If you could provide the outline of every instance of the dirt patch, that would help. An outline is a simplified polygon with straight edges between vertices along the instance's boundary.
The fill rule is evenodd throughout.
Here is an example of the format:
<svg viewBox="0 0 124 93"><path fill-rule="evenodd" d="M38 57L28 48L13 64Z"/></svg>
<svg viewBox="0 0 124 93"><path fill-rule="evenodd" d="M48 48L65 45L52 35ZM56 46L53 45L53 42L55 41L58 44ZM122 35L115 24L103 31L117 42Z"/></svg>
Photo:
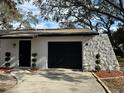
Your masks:
<svg viewBox="0 0 124 93"><path fill-rule="evenodd" d="M112 93L124 93L124 67L121 67L121 71L113 71L109 72L105 71L96 72L96 75L101 78L101 80L105 83L106 87L107 85L108 87Z"/></svg>
<svg viewBox="0 0 124 93"><path fill-rule="evenodd" d="M101 79L108 87L112 93L124 93L124 77L120 77L120 78L106 79Z"/></svg>
<svg viewBox="0 0 124 93"><path fill-rule="evenodd" d="M0 93L4 92L9 89L13 87L17 84L17 80L12 76L6 75L0 75Z"/></svg>

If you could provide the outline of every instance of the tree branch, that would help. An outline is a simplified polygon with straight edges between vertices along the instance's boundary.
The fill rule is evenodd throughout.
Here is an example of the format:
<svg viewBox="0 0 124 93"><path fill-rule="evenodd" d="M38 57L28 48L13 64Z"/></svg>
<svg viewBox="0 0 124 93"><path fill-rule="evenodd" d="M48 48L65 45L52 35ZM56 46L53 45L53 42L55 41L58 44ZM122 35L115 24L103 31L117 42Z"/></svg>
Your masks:
<svg viewBox="0 0 124 93"><path fill-rule="evenodd" d="M117 9L121 10L121 8L110 1L109 0L105 0L105 1Z"/></svg>
<svg viewBox="0 0 124 93"><path fill-rule="evenodd" d="M97 9L93 9L86 6L87 5L80 4L79 6L85 7L83 8L90 10L88 11L92 10L90 11L95 11L101 14L108 16L113 17L113 18L118 20L124 22L124 19L121 18L117 16L115 16L111 14L106 12L100 11ZM116 8L120 10L120 11L123 10L123 14L124 13L124 9L122 9L121 8L117 6L113 3L108 0L104 0L106 1L110 4L111 4ZM62 5L48 5L53 7L55 8L56 7L66 8L70 8L70 6ZM75 6L74 4L73 6Z"/></svg>
<svg viewBox="0 0 124 93"><path fill-rule="evenodd" d="M19 27L16 28L16 30L19 30L24 22L21 22L19 26Z"/></svg>
<svg viewBox="0 0 124 93"><path fill-rule="evenodd" d="M110 13L104 12L97 9L88 9L90 10L104 15L111 17L124 23L124 19L120 18L122 17L115 16Z"/></svg>
<svg viewBox="0 0 124 93"><path fill-rule="evenodd" d="M124 13L123 1L121 0L119 0L119 4L121 9L123 11L123 15Z"/></svg>

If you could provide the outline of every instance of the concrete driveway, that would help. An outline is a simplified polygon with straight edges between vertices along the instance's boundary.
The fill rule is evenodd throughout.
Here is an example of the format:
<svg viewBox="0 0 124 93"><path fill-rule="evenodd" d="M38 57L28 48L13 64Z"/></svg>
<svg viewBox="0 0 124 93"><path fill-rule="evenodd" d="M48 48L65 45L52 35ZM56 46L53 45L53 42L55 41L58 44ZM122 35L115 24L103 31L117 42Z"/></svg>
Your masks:
<svg viewBox="0 0 124 93"><path fill-rule="evenodd" d="M32 72L25 70L17 70L10 73L16 76L18 80L18 84L13 88L4 93L106 93L102 87L96 80L90 72L86 72L74 71L66 69L48 69L50 70L46 70L42 71L42 70L36 72Z"/></svg>

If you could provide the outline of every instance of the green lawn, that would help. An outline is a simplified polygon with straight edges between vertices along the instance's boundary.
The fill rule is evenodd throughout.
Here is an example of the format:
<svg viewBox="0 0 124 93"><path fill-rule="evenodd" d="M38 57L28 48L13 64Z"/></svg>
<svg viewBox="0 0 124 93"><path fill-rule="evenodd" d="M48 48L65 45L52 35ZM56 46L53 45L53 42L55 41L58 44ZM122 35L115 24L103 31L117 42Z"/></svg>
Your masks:
<svg viewBox="0 0 124 93"><path fill-rule="evenodd" d="M122 62L119 61L120 66L124 66L124 60L123 62L121 61Z"/></svg>
<svg viewBox="0 0 124 93"><path fill-rule="evenodd" d="M118 61L120 65L120 66L124 66L124 58L117 57Z"/></svg>

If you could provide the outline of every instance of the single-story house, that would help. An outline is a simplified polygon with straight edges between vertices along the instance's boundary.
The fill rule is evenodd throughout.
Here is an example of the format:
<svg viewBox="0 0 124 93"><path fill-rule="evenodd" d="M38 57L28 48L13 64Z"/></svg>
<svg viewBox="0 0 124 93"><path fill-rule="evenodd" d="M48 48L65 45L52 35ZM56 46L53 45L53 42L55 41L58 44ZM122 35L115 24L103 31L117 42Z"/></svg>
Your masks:
<svg viewBox="0 0 124 93"><path fill-rule="evenodd" d="M25 67L30 67L35 66L39 68L45 69L50 68L62 68L77 69L81 69L84 71L88 71L95 70L97 65L99 65L100 69L103 70L120 70L119 65L107 34L100 34L96 32L91 31L88 29L51 29L42 30L44 29L38 30L30 30L10 31L3 31L0 35L0 66L2 67L7 66L20 68ZM34 63L36 64L34 66L33 62Z"/></svg>

